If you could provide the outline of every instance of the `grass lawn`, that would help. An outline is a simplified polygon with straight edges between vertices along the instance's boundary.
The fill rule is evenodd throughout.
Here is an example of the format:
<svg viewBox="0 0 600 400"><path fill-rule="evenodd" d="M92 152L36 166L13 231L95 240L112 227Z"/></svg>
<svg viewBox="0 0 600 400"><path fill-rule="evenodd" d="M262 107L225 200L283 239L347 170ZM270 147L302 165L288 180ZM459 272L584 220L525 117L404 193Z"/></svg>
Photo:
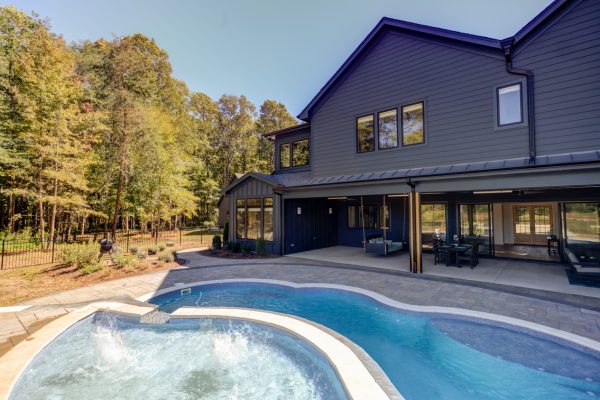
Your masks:
<svg viewBox="0 0 600 400"><path fill-rule="evenodd" d="M175 262L165 263L153 258L141 262L134 267L128 266L120 268L113 266L107 266L100 270L87 275L82 274L76 267L68 267L60 265L41 265L0 271L0 306L12 305L26 300L105 281L157 271L170 269L180 266Z"/></svg>

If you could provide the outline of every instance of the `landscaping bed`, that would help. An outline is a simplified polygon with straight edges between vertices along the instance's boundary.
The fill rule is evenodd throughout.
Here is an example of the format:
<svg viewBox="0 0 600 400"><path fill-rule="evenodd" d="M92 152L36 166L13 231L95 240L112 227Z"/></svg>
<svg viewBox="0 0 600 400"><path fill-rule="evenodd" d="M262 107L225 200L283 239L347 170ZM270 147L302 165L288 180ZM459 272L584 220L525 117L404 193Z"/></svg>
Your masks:
<svg viewBox="0 0 600 400"><path fill-rule="evenodd" d="M269 254L257 254L253 252L235 252L231 250L219 249L207 249L199 251L199 254L206 256L213 257L231 259L255 259L276 258L280 256Z"/></svg>

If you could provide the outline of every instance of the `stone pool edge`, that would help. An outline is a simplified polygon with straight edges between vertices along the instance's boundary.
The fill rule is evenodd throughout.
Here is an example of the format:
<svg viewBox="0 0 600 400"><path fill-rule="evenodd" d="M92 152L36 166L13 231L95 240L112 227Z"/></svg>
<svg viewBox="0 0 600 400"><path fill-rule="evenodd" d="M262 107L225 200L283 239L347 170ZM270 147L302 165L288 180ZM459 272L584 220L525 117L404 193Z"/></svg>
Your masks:
<svg viewBox="0 0 600 400"><path fill-rule="evenodd" d="M401 302L370 290L348 285L325 283L297 283L283 280L248 278L235 278L231 279L224 279L200 281L191 283L179 284L147 293L136 298L137 301L146 302L154 297L182 289L198 286L203 286L215 284L240 283L260 283L286 286L294 288L318 288L343 290L367 296L385 305L403 310L421 313L442 314L465 317L481 320L486 320L547 335L556 339L562 340L600 353L600 342L565 331L540 324L512 317L491 313L452 307L415 305Z"/></svg>

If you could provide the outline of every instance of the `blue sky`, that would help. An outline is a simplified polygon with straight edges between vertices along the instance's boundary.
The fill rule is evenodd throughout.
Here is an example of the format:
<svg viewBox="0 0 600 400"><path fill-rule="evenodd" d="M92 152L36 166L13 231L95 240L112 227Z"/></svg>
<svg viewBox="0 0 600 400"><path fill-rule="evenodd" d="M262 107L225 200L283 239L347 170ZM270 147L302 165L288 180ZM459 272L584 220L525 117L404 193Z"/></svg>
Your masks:
<svg viewBox="0 0 600 400"><path fill-rule="evenodd" d="M297 115L381 18L385 16L489 37L502 38L512 35L552 1L546 0L306 0L297 1L277 0L99 0L24 0L10 1L0 0L1 5L12 4L24 11L36 11L40 16L49 18L54 32L62 34L69 42L141 32L156 39L157 43L169 53L175 77L186 82L191 90L204 92L216 99L223 93L245 95L258 106L268 97L285 103L292 114Z"/></svg>

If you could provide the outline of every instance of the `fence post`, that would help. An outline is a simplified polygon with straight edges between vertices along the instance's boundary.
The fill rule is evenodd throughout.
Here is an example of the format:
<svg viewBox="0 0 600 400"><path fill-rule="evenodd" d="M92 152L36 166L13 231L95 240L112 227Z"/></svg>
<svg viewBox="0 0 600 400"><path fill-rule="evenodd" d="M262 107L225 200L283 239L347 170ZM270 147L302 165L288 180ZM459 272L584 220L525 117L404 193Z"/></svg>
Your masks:
<svg viewBox="0 0 600 400"><path fill-rule="evenodd" d="M179 243L181 247L182 244L182 230L180 227L179 232Z"/></svg>
<svg viewBox="0 0 600 400"><path fill-rule="evenodd" d="M52 250L51 263L54 263L55 255L55 245L56 239L54 238L52 242Z"/></svg>
<svg viewBox="0 0 600 400"><path fill-rule="evenodd" d="M2 242L2 246L0 266L0 270L2 270L4 265L5 246L5 239L3 239Z"/></svg>

